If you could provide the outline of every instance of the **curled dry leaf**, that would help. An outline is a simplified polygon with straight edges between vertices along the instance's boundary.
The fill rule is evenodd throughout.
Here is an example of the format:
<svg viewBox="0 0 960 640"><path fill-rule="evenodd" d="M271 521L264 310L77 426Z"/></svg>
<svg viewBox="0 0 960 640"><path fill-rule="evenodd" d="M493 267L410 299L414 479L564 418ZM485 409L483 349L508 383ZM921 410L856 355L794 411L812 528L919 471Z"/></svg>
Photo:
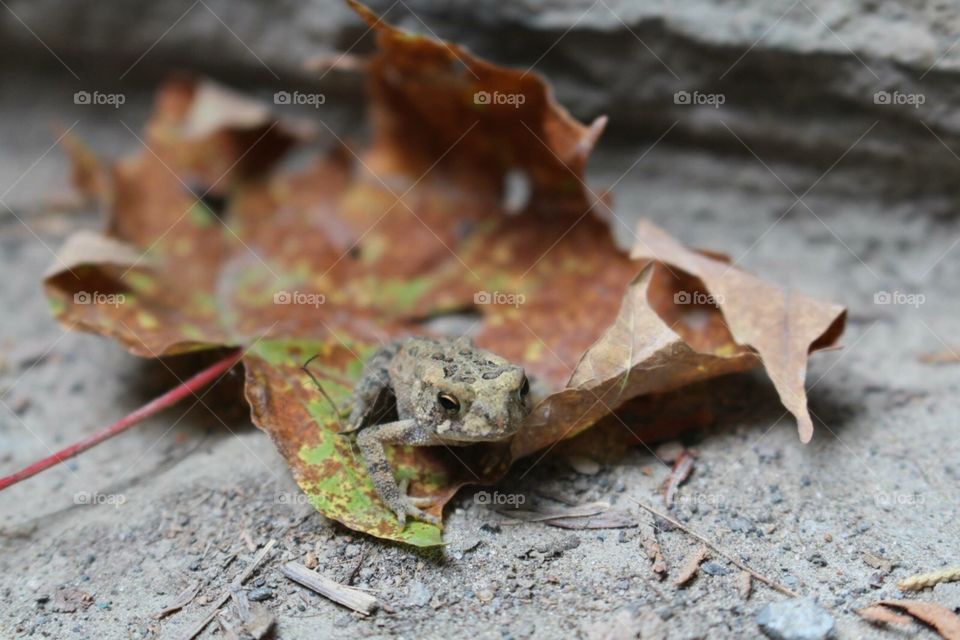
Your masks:
<svg viewBox="0 0 960 640"><path fill-rule="evenodd" d="M868 608L872 609L875 606L883 606L903 611L923 623L933 628L946 640L960 640L960 617L948 608L935 603L906 600L883 600Z"/></svg>
<svg viewBox="0 0 960 640"><path fill-rule="evenodd" d="M858 615L873 623L878 623L902 625L909 624L914 621L911 617L896 613L892 610L879 604L874 604L857 611Z"/></svg>
<svg viewBox="0 0 960 640"><path fill-rule="evenodd" d="M676 292L673 304L661 298L649 302L674 321L671 326L691 344L708 348L716 345L718 335L729 341L735 351L756 353L777 390L783 405L796 417L801 441L807 442L812 438L813 424L808 411L804 385L808 356L811 351L833 345L843 330L845 311L837 305L826 304L799 293L784 289L736 268L724 257L694 251L683 246L651 223L642 220L637 229L637 242L631 254L636 259L652 259L669 268L660 275L673 281ZM692 322L690 313L678 301L697 301L705 298L718 306L723 318L712 316L705 320L712 328L705 331ZM713 344L700 342L708 336L713 336Z"/></svg>
<svg viewBox="0 0 960 640"><path fill-rule="evenodd" d="M682 587L686 585L697 574L700 565L706 558L708 554L707 547L701 544L697 549L689 554L684 561L680 575L674 581L675 586Z"/></svg>
<svg viewBox="0 0 960 640"><path fill-rule="evenodd" d="M440 528L419 521L402 528L378 497L351 442L337 434L337 412L311 385L299 364L317 353L316 371L337 408L344 407L366 356L389 337L425 333L423 319L473 308L483 317L475 342L522 364L535 379L539 402L519 435L503 445L478 445L454 454L441 448L393 447L391 465L416 495L433 497L435 515L462 484L493 481L515 460L582 432L632 397L661 392L763 363L809 440L803 381L808 351L832 345L842 329L843 309L783 290L710 257L685 249L649 223L641 225L633 257L616 246L599 198L583 182L584 166L606 120L583 126L554 101L550 87L537 75L490 65L453 45L396 30L356 3L351 3L375 32L378 48L366 62L373 143L362 151L338 148L294 172L278 165L315 127L280 119L259 104L203 80L177 77L161 87L138 154L114 163L96 163L80 144L72 144L81 187L110 209L104 234L70 240L45 282L52 311L64 325L111 336L137 355L151 357L226 347L243 347L247 398L256 424L269 433L316 509L352 528L416 545L440 545ZM674 295L691 286L725 297L720 306L678 304ZM503 94L524 97L508 103L483 98Z"/></svg>

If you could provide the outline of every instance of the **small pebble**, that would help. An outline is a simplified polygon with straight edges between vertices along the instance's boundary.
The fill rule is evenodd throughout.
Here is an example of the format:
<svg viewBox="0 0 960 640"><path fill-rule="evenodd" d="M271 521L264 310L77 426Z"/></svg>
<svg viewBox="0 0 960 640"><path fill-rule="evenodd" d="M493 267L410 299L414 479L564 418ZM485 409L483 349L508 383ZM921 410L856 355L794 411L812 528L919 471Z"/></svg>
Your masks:
<svg viewBox="0 0 960 640"><path fill-rule="evenodd" d="M735 517L729 522L729 527L732 531L739 532L749 532L754 529L754 524L750 519L743 517Z"/></svg>
<svg viewBox="0 0 960 640"><path fill-rule="evenodd" d="M756 621L765 635L775 640L823 640L832 636L835 624L833 617L826 611L807 598L799 598L771 603L762 608L756 616Z"/></svg>
<svg viewBox="0 0 960 640"><path fill-rule="evenodd" d="M260 602L273 598L274 592L270 587L261 587L252 590L248 593L248 597L251 601Z"/></svg>
<svg viewBox="0 0 960 640"><path fill-rule="evenodd" d="M684 445L679 441L668 441L658 446L655 450L655 455L657 458L665 463L673 463L685 450Z"/></svg>
<svg viewBox="0 0 960 640"><path fill-rule="evenodd" d="M599 463L592 459L584 456L574 455L566 457L568 464L578 473L584 475L595 475L599 472L601 468Z"/></svg>
<svg viewBox="0 0 960 640"><path fill-rule="evenodd" d="M421 607L426 605L430 602L432 595L431 591L426 586L424 583L418 580L411 583L406 600L406 605L414 607Z"/></svg>
<svg viewBox="0 0 960 640"><path fill-rule="evenodd" d="M716 576L721 576L729 574L730 570L726 567L714 561L707 561L700 567L703 572L709 575Z"/></svg>

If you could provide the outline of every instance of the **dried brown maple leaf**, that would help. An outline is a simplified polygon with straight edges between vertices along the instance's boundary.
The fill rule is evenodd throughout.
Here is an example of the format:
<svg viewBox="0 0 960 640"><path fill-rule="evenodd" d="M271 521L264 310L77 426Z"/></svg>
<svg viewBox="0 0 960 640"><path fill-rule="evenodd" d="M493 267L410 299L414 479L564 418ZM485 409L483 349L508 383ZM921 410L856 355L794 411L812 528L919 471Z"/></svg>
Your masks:
<svg viewBox="0 0 960 640"><path fill-rule="evenodd" d="M377 34L378 51L367 63L373 142L361 153L342 147L295 172L278 170L278 162L310 133L310 126L281 120L256 103L204 81L180 77L162 86L138 155L112 164L97 163L76 143L79 183L105 202L111 212L105 234L80 234L69 240L45 282L52 309L63 324L112 336L134 353L151 357L226 346L243 348L247 396L255 423L269 433L313 504L326 515L356 529L417 545L440 544L440 529L418 521L401 528L379 500L351 442L337 434L337 416L299 368L304 359L319 353L316 370L336 406L344 407L366 356L389 337L424 332L423 319L472 308L482 316L476 342L522 364L534 378L539 402L521 433L509 443L460 449L395 447L390 454L398 476L411 480L412 493L436 497L435 514L463 483L495 480L515 460L585 430L628 399L764 363L780 388L799 392L784 403L803 419L802 382L807 350L832 344L842 326L842 309L791 294L737 270L722 278L692 254L655 230L662 250L644 259L618 249L601 209L607 206L584 185L583 168L605 120L584 127L554 102L549 86L535 74L500 68L477 59L456 46L393 29L356 3L351 3ZM722 306L671 304L683 287L737 292ZM509 183L526 185L523 203L510 196ZM641 226L638 247L646 246L655 227ZM703 317L699 325L682 323L693 312ZM770 322L745 324L744 317Z"/></svg>

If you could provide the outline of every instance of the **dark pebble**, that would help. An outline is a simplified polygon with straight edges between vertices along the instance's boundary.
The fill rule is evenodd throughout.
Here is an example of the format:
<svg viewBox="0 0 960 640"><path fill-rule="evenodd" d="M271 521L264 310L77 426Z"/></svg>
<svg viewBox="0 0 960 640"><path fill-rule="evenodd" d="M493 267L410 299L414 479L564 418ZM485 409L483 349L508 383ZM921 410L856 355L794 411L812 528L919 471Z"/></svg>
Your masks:
<svg viewBox="0 0 960 640"><path fill-rule="evenodd" d="M726 567L713 561L709 561L701 565L701 570L707 574L713 576L719 576L728 575L731 571Z"/></svg>
<svg viewBox="0 0 960 640"><path fill-rule="evenodd" d="M258 602L264 601L273 598L274 594L272 589L266 587L262 587L251 590L248 594L248 598L253 601Z"/></svg>

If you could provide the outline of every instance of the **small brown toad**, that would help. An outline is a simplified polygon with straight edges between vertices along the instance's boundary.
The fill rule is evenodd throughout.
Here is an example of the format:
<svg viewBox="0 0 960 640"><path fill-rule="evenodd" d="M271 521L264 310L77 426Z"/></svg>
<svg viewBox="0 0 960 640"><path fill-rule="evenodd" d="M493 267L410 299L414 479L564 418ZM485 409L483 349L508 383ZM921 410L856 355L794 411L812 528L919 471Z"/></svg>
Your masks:
<svg viewBox="0 0 960 640"><path fill-rule="evenodd" d="M357 432L357 443L380 498L395 513L402 525L409 516L439 525L439 519L419 509L431 500L407 497L405 484L398 485L385 453L384 444L400 444L418 446L441 445L452 446L503 440L515 434L530 412L529 384L523 368L491 352L475 347L469 338L437 338L411 337L392 342L377 351L367 362L353 393L352 409L346 431ZM395 421L382 422L383 416L395 414Z"/></svg>

